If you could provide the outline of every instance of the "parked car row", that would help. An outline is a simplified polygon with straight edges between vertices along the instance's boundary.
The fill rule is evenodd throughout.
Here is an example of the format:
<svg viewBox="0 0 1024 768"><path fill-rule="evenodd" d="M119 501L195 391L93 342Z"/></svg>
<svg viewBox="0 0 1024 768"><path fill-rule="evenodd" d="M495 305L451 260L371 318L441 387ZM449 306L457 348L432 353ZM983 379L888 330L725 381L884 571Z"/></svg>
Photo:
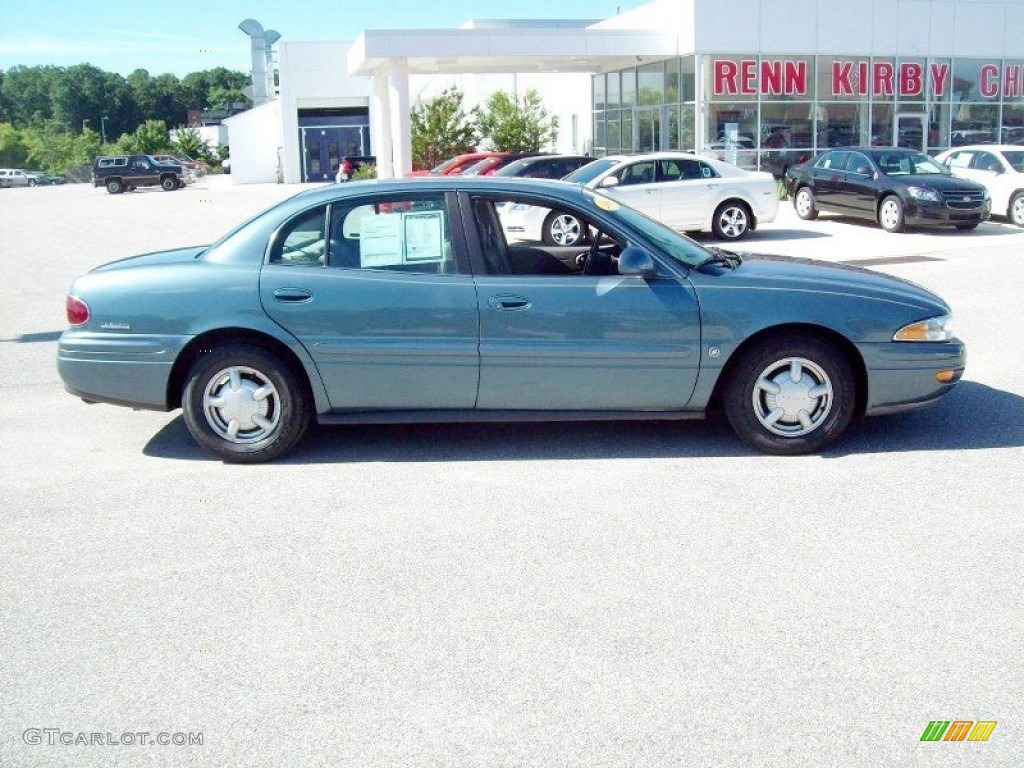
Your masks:
<svg viewBox="0 0 1024 768"><path fill-rule="evenodd" d="M805 220L815 219L822 210L875 221L888 232L902 232L907 226L934 227L954 227L961 230L971 230L994 215L1005 216L1015 225L1024 227L1024 146L975 145L947 150L932 158L916 150L894 147L842 147L829 150L806 162L792 167L785 174L784 181L798 216Z"/></svg>
<svg viewBox="0 0 1024 768"><path fill-rule="evenodd" d="M22 169L0 169L0 188L25 187L31 187L63 184L67 181L64 176L44 171L38 171Z"/></svg>

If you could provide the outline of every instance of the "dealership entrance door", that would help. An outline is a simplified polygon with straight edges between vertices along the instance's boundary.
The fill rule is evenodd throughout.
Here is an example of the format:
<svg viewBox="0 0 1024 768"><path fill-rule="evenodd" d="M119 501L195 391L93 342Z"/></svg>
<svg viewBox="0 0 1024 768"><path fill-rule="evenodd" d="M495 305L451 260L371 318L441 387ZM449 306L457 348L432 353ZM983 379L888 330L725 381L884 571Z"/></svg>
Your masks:
<svg viewBox="0 0 1024 768"><path fill-rule="evenodd" d="M368 108L333 108L335 109L300 110L298 115L300 148L302 161L301 170L301 181L306 182L334 181L342 157L371 155Z"/></svg>
<svg viewBox="0 0 1024 768"><path fill-rule="evenodd" d="M893 145L925 152L926 128L927 122L927 115L920 113L902 113L897 115L893 128Z"/></svg>

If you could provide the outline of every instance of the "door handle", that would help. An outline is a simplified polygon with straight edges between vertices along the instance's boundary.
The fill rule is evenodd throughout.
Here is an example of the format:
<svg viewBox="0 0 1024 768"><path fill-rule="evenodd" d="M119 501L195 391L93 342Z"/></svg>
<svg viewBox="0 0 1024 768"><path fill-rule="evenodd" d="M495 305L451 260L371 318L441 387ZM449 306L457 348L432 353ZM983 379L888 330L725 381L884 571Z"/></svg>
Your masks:
<svg viewBox="0 0 1024 768"><path fill-rule="evenodd" d="M652 187L645 190L646 194L653 194L659 191L657 188Z"/></svg>
<svg viewBox="0 0 1024 768"><path fill-rule="evenodd" d="M280 289L275 289L273 293L275 300L284 303L302 303L311 301L313 298L313 293L307 289L295 288L282 288Z"/></svg>
<svg viewBox="0 0 1024 768"><path fill-rule="evenodd" d="M500 311L514 311L527 309L533 304L528 298L516 295L497 295L489 298L488 303L491 308Z"/></svg>

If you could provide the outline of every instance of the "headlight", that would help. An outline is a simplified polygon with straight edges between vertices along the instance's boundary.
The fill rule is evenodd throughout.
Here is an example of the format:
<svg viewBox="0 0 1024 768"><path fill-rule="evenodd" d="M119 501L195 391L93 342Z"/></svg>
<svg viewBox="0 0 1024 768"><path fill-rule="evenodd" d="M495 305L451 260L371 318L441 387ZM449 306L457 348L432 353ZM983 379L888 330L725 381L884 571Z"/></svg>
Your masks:
<svg viewBox="0 0 1024 768"><path fill-rule="evenodd" d="M937 192L927 188L915 186L908 186L908 192L910 196L916 199L924 201L939 202L940 198Z"/></svg>
<svg viewBox="0 0 1024 768"><path fill-rule="evenodd" d="M948 341L954 338L952 327L952 319L950 315L944 315L916 322L903 327L893 337L893 341L916 342L937 342Z"/></svg>

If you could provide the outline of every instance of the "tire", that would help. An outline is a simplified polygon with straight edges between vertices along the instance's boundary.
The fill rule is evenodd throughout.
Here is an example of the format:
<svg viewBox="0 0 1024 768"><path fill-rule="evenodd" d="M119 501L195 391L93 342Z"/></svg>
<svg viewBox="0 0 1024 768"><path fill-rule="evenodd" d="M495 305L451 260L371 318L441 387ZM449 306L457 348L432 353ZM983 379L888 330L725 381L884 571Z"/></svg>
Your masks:
<svg viewBox="0 0 1024 768"><path fill-rule="evenodd" d="M799 189L795 195L793 203L798 217L804 220L815 220L818 216L818 211L815 206L815 200L813 191L809 187L805 186Z"/></svg>
<svg viewBox="0 0 1024 768"><path fill-rule="evenodd" d="M256 463L270 461L290 451L301 439L310 422L310 407L303 388L292 370L271 353L258 347L239 344L228 344L201 355L192 366L187 378L182 400L185 423L197 443L226 462L237 463ZM225 396L234 392L240 393L225 403Z"/></svg>
<svg viewBox="0 0 1024 768"><path fill-rule="evenodd" d="M34 179L29 179L28 182L28 186L30 187L34 187L37 185L37 181Z"/></svg>
<svg viewBox="0 0 1024 768"><path fill-rule="evenodd" d="M124 184L118 179L107 179L105 186L109 194L121 194L124 190Z"/></svg>
<svg viewBox="0 0 1024 768"><path fill-rule="evenodd" d="M960 223L955 225L957 230L966 231L974 230L979 226L980 222L971 222L967 223Z"/></svg>
<svg viewBox="0 0 1024 768"><path fill-rule="evenodd" d="M1008 217L1013 224L1019 227L1024 227L1024 191L1019 191L1013 195L1008 208Z"/></svg>
<svg viewBox="0 0 1024 768"><path fill-rule="evenodd" d="M899 197L893 195L889 195L882 200L878 210L878 221L880 225L885 231L893 233L899 233L904 231L905 225L903 205Z"/></svg>
<svg viewBox="0 0 1024 768"><path fill-rule="evenodd" d="M715 237L722 240L733 241L742 239L751 229L752 217L749 207L741 201L732 200L722 203L716 210L712 222L712 231Z"/></svg>
<svg viewBox="0 0 1024 768"><path fill-rule="evenodd" d="M723 392L723 404L726 418L741 440L763 452L774 455L797 455L817 452L837 438L851 422L856 402L856 385L852 366L843 353L831 343L815 336L791 334L759 344L747 351L730 370ZM794 370L799 375L793 380Z"/></svg>
<svg viewBox="0 0 1024 768"><path fill-rule="evenodd" d="M542 240L546 245L571 247L582 244L586 239L586 226L575 216L563 211L552 211L545 219L542 228Z"/></svg>
<svg viewBox="0 0 1024 768"><path fill-rule="evenodd" d="M165 191L173 191L179 188L179 183L177 178L170 176L165 176L161 181L161 188Z"/></svg>

